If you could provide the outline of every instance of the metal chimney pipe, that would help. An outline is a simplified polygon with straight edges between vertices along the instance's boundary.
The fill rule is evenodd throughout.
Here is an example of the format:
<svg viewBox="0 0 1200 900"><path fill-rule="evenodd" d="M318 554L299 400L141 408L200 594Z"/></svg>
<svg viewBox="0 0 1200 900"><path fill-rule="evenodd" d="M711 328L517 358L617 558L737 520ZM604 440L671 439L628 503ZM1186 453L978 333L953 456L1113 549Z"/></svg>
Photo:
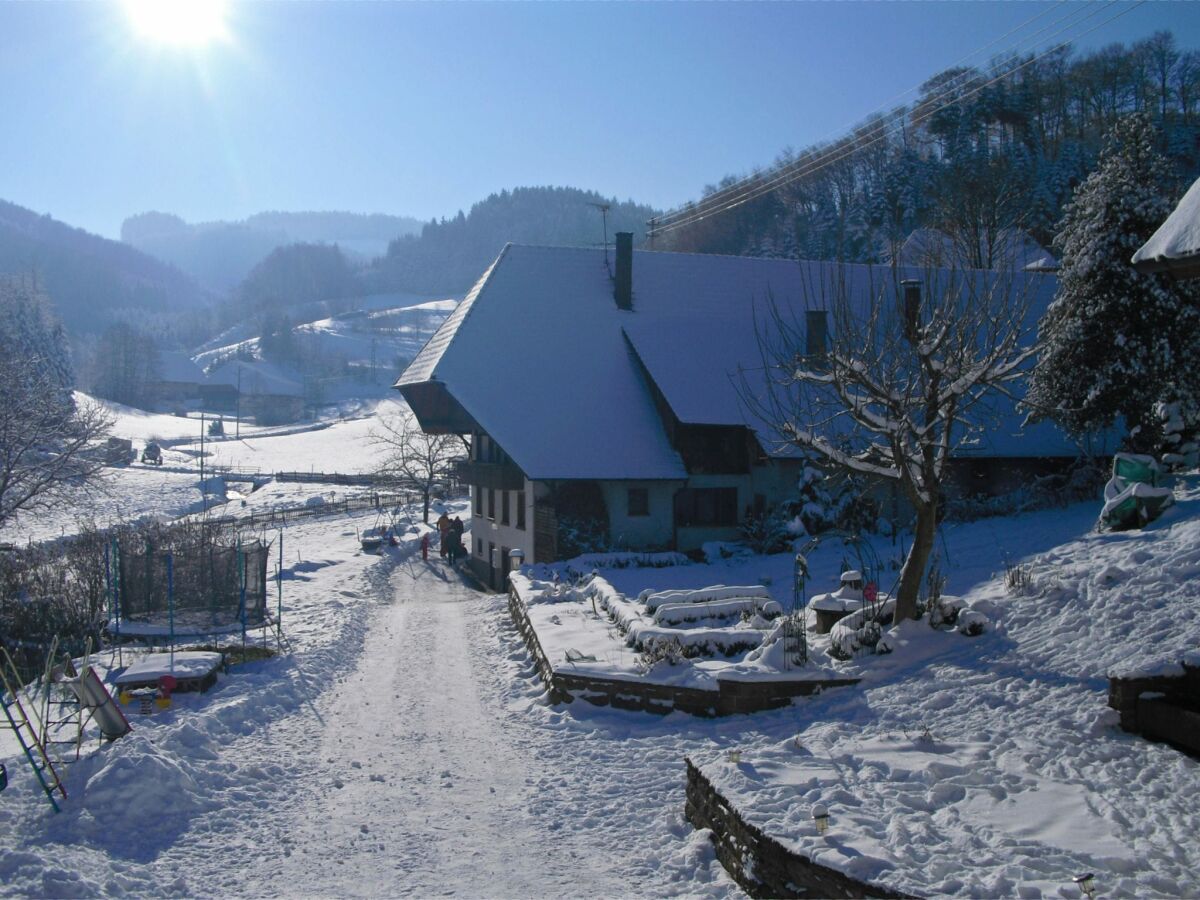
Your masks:
<svg viewBox="0 0 1200 900"><path fill-rule="evenodd" d="M623 310L632 310L632 246L633 234L629 232L617 232L615 236L616 248L616 258L614 288L614 297L617 307Z"/></svg>

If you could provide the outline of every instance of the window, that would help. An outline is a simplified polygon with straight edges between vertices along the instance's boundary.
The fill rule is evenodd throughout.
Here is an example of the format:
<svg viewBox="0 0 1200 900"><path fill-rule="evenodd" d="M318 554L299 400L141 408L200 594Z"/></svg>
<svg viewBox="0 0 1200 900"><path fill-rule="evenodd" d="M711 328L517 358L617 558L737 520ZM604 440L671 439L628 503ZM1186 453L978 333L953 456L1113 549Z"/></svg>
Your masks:
<svg viewBox="0 0 1200 900"><path fill-rule="evenodd" d="M627 496L627 514L631 517L649 515L649 506L648 489L644 488L629 488Z"/></svg>
<svg viewBox="0 0 1200 900"><path fill-rule="evenodd" d="M737 524L737 488L706 488L704 489L684 489L676 494L675 509L677 525L685 527L693 527L732 526Z"/></svg>
<svg viewBox="0 0 1200 900"><path fill-rule="evenodd" d="M475 549L476 555L482 557L483 555L483 544L482 540L477 538L475 541Z"/></svg>
<svg viewBox="0 0 1200 900"><path fill-rule="evenodd" d="M474 505L474 512L475 516L482 517L483 513L483 490L481 485L473 485L472 490Z"/></svg>
<svg viewBox="0 0 1200 900"><path fill-rule="evenodd" d="M525 498L526 496L524 491L516 492L516 528L522 530L526 530L526 519Z"/></svg>
<svg viewBox="0 0 1200 900"><path fill-rule="evenodd" d="M495 494L495 489L490 488L488 489L487 516L490 519L495 520L496 513Z"/></svg>
<svg viewBox="0 0 1200 900"><path fill-rule="evenodd" d="M510 507L509 490L501 490L501 524L508 525L510 522Z"/></svg>

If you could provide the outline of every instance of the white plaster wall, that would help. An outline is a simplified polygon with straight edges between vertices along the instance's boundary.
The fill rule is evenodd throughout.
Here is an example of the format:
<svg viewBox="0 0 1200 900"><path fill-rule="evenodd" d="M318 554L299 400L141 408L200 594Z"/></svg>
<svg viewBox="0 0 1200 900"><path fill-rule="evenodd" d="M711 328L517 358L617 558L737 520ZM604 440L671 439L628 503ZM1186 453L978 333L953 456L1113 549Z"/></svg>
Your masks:
<svg viewBox="0 0 1200 900"><path fill-rule="evenodd" d="M489 564L488 551L489 542L494 543L497 548L520 549L524 551L526 561L533 561L533 489L531 483L526 480L525 501L525 529L517 529L517 491L508 491L510 512L508 525L501 523L502 507L502 491L496 490L495 520L487 516L487 489L483 491L484 499L482 516L472 513L469 551L473 557ZM477 541L482 541L482 556L479 552ZM475 498L472 492L472 511L475 507Z"/></svg>
<svg viewBox="0 0 1200 900"><path fill-rule="evenodd" d="M675 492L683 486L683 482L641 481L609 481L600 483L608 511L610 540L615 545L634 550L669 546L673 540L673 505ZM648 516L628 516L628 492L629 488L646 488L648 496Z"/></svg>

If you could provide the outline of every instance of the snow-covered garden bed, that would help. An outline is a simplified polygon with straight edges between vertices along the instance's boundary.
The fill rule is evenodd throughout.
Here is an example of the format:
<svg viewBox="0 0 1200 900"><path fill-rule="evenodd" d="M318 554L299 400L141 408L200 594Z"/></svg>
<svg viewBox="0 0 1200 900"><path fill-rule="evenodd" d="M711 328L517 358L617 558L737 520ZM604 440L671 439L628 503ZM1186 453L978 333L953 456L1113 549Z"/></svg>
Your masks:
<svg viewBox="0 0 1200 900"><path fill-rule="evenodd" d="M983 610L992 625L978 636L935 645L928 620L911 622L892 632L895 651L875 660L857 690L808 699L789 733L748 735L727 747L689 755L699 775L749 825L777 841L795 857L895 892L920 896L1081 898L1075 877L1093 872L1099 896L1181 897L1200 891L1200 856L1194 798L1200 790L1200 765L1187 755L1120 730L1117 711L1108 707L1107 674L1140 677L1181 673L1197 656L1199 642L1200 492L1193 477L1175 485L1179 503L1150 528L1118 534L1097 534L1090 525L1097 504L1083 504L1066 511L945 528L949 558L984 560L989 542L1025 558L989 578L966 579L954 629L975 630ZM828 830L821 834L812 816L823 808L830 815ZM1075 535L1046 541L1055 529L1066 527Z"/></svg>

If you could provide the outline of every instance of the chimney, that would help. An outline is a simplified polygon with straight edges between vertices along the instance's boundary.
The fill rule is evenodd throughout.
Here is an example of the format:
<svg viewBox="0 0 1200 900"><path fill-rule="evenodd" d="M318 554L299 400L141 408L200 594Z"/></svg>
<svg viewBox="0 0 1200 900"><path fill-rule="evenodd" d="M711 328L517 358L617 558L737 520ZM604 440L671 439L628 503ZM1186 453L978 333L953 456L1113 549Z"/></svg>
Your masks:
<svg viewBox="0 0 1200 900"><path fill-rule="evenodd" d="M624 310L632 310L632 246L633 234L629 232L617 232L615 236L616 246L616 261L614 291L614 298L618 308Z"/></svg>
<svg viewBox="0 0 1200 900"><path fill-rule="evenodd" d="M907 279L900 282L903 293L903 301L902 306L904 335L910 341L915 340L919 326L921 299L921 281L916 279Z"/></svg>

